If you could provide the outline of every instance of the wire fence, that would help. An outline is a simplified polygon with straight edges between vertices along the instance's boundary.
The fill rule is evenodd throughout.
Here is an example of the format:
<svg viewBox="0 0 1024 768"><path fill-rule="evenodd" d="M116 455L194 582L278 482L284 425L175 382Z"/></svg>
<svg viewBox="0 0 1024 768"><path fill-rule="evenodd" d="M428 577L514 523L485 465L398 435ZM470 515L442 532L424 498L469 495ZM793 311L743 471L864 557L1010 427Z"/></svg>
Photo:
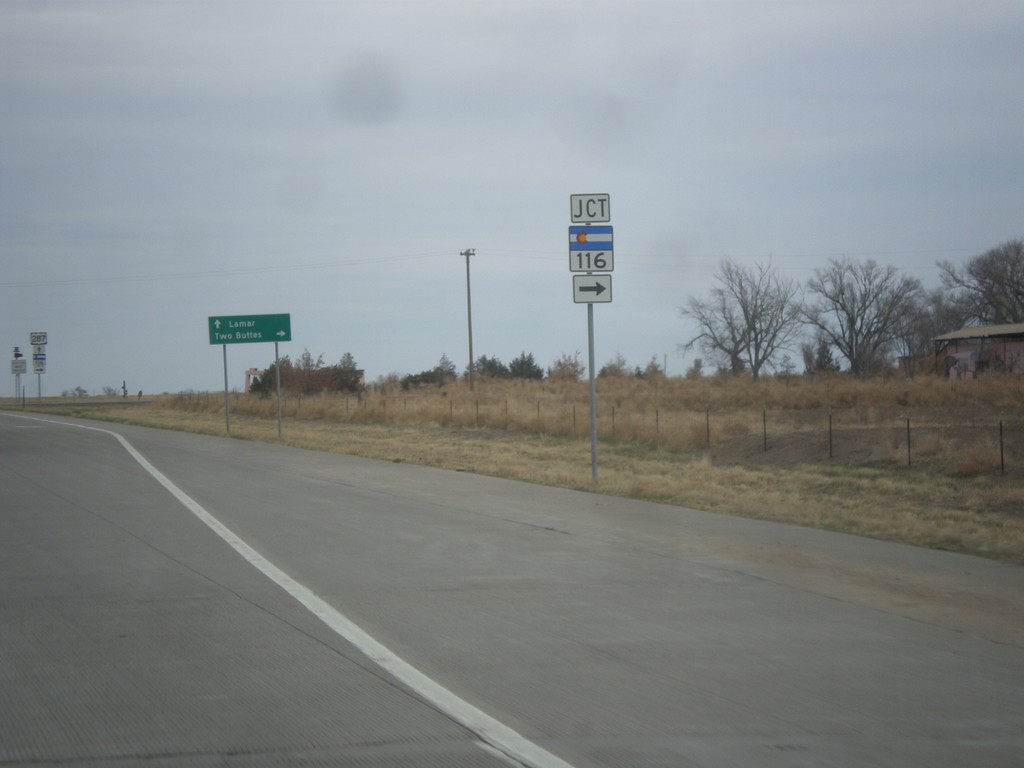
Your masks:
<svg viewBox="0 0 1024 768"><path fill-rule="evenodd" d="M961 476L1024 470L1024 415L1019 408L899 408L859 407L837 408L753 408L687 407L676 404L637 405L626 398L597 403L598 440L607 443L633 443L676 452L706 451L718 460L768 464L790 461L817 461L929 467ZM370 392L357 395L284 395L284 418L289 419L491 430L582 439L589 438L589 402L549 397L490 397L471 394ZM232 413L272 417L276 408L275 400L237 393L232 396ZM201 394L177 396L190 401L182 406L216 410L219 399Z"/></svg>

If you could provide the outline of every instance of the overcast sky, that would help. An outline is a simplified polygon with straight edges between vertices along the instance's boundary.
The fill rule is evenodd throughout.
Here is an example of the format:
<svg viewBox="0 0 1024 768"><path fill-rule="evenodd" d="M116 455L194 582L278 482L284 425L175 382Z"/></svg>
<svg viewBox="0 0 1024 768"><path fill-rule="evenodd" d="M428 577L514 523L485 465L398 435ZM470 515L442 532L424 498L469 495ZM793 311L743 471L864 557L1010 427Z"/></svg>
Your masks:
<svg viewBox="0 0 1024 768"><path fill-rule="evenodd" d="M784 275L803 282L831 257L872 258L937 286L936 260L961 262L1024 233L1024 7L1020 0L699 0L281 1L0 1L0 342L27 350L31 330L49 333L43 395L81 386L94 393L107 386L158 393L222 388L221 347L209 345L208 316L290 312L293 338L280 352L295 357L305 349L333 364L349 351L370 380L391 372L413 373L433 367L444 353L462 370L468 361L465 248L476 249L471 262L474 352L509 361L526 350L545 368L561 354L587 350L586 305L573 304L567 245L571 193L608 193L615 235L614 302L594 306L598 366L619 354L640 367L653 357L680 375L700 353L676 351L695 331L678 314L687 296L707 293L718 260L725 255L749 265L770 261ZM273 362L273 344L229 345L230 387L242 388L245 369ZM9 369L1 394L14 394ZM36 376L22 379L35 395Z"/></svg>

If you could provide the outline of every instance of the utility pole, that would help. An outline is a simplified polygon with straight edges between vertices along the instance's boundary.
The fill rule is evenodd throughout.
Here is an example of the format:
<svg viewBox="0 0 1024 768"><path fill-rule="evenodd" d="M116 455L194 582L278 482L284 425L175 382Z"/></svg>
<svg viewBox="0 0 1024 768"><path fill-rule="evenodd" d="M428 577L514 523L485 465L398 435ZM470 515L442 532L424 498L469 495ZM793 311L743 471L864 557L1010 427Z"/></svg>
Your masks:
<svg viewBox="0 0 1024 768"><path fill-rule="evenodd" d="M470 256L475 255L475 249L467 249L459 253L466 258L467 311L468 321L468 335L469 357L468 374L469 384L471 391L474 389L473 376L474 359L473 354L472 327L471 299L470 282Z"/></svg>

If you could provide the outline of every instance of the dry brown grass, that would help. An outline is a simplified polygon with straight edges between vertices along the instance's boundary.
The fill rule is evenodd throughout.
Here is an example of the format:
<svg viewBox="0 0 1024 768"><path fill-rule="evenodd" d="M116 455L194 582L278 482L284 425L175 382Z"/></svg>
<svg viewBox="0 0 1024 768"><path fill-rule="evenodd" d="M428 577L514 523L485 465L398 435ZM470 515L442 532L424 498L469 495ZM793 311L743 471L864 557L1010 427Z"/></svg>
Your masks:
<svg viewBox="0 0 1024 768"><path fill-rule="evenodd" d="M417 463L852 533L1024 563L1024 390L1019 379L995 379L953 384L929 376L911 381L862 382L839 377L831 379L753 382L733 379L599 380L600 483L595 490L591 484L586 383L542 382L483 382L472 392L462 383L443 389L374 391L361 396L287 396L284 401L284 443L398 462ZM147 407L70 410L77 415L214 434L225 434L222 393L163 396ZM232 395L232 437L277 441L276 400ZM1003 420L1005 473L1001 472L997 424ZM910 464L906 438L906 419L912 422ZM828 454L828 417L832 414L832 458Z"/></svg>

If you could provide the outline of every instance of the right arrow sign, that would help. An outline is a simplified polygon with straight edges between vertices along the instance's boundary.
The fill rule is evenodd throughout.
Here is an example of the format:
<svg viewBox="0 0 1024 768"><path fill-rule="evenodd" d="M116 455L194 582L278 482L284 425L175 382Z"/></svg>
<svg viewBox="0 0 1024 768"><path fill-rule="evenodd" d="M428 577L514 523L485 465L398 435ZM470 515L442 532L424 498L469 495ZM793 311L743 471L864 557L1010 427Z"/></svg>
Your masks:
<svg viewBox="0 0 1024 768"><path fill-rule="evenodd" d="M612 299L612 275L573 275L573 299L575 303L610 303Z"/></svg>

